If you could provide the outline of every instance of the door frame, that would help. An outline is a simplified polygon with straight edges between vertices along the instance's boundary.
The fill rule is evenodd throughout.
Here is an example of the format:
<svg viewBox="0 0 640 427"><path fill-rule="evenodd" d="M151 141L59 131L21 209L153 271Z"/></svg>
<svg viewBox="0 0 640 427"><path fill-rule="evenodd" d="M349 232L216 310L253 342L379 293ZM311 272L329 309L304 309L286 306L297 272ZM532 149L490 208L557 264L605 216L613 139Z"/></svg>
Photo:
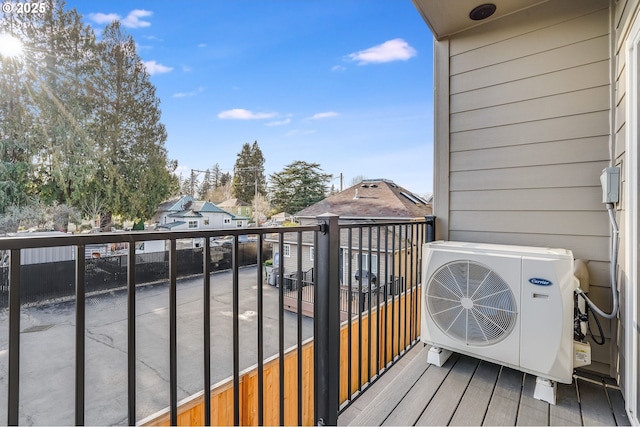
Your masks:
<svg viewBox="0 0 640 427"><path fill-rule="evenodd" d="M638 338L640 332L638 310L640 295L637 288L639 275L638 264L640 233L638 218L639 203L638 198L638 191L640 190L638 168L640 162L638 144L640 133L639 123L640 119L640 17L637 13L633 23L626 44L626 82L627 86L626 99L626 132L624 169L625 187L623 191L625 215L624 229L625 269L626 278L625 285L625 356L626 363L625 370L625 406L628 414L633 424L639 425L638 408L640 406L638 393L639 381L638 376L639 348L640 342Z"/></svg>

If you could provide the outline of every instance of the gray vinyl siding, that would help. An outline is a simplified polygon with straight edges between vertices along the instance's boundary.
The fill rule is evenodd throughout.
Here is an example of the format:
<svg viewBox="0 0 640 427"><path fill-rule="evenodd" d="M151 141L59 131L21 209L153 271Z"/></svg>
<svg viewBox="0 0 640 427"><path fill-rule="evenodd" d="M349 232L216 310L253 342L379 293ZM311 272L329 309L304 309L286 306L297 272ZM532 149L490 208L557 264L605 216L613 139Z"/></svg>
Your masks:
<svg viewBox="0 0 640 427"><path fill-rule="evenodd" d="M609 163L611 130L611 102L610 19L609 2L605 0L588 0L577 2L551 0L540 5L478 27L445 40L442 49L435 49L437 55L448 55L448 65L442 65L446 58L436 57L436 67L449 73L447 82L436 76L436 94L443 84L449 86L448 109L448 163L436 165L436 182L448 182L448 188L435 186L436 214L446 212L448 221L439 221L439 226L447 226L443 234L451 240L522 245L549 246L571 249L576 257L590 260L592 298L606 310L610 307L609 254L610 230L605 206L601 203L600 174ZM614 327L605 321L607 343L593 351L593 369L609 374L615 352L611 342ZM437 117L436 126L443 126L443 117ZM446 199L447 207L436 205Z"/></svg>
<svg viewBox="0 0 640 427"><path fill-rule="evenodd" d="M289 245L291 250L290 257L286 257L282 256L285 274L293 273L297 271L298 256L297 255L298 245L293 243ZM304 272L308 271L314 267L314 262L310 258L310 253L311 247L303 244L302 247L302 271Z"/></svg>

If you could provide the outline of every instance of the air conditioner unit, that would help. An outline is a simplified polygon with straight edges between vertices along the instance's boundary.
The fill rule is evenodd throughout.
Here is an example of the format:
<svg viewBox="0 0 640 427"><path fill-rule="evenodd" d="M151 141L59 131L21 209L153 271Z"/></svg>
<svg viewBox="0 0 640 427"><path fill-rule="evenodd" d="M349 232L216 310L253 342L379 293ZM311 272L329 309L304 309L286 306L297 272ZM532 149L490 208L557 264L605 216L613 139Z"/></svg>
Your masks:
<svg viewBox="0 0 640 427"><path fill-rule="evenodd" d="M437 348L465 354L535 375L542 379L571 383L574 365L573 329L574 311L574 291L578 285L573 273L573 254L570 250L529 247L440 241L424 244L422 286L423 284L421 340Z"/></svg>

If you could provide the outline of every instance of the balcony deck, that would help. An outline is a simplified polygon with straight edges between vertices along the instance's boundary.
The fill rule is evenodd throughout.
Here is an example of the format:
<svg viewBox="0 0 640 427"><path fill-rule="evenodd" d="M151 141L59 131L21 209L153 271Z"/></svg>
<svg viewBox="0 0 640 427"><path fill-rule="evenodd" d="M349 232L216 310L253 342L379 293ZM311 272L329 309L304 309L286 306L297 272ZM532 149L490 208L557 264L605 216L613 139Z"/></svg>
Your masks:
<svg viewBox="0 0 640 427"><path fill-rule="evenodd" d="M338 425L510 425L630 425L624 409L624 401L620 391L612 379L599 377L586 372L580 372L571 385L558 384L557 405L551 405L533 398L535 377L515 370L461 355L453 355L442 368L427 364L427 348L419 343L356 400L339 417Z"/></svg>

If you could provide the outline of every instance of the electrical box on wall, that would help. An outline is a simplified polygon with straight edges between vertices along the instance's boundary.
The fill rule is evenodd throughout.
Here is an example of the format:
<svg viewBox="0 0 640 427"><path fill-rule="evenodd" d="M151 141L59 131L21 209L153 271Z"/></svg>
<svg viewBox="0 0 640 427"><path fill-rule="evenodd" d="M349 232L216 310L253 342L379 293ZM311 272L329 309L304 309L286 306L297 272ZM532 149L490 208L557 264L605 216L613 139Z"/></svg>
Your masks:
<svg viewBox="0 0 640 427"><path fill-rule="evenodd" d="M602 203L618 203L619 201L620 167L606 167L603 171L600 177L602 187L603 195Z"/></svg>

